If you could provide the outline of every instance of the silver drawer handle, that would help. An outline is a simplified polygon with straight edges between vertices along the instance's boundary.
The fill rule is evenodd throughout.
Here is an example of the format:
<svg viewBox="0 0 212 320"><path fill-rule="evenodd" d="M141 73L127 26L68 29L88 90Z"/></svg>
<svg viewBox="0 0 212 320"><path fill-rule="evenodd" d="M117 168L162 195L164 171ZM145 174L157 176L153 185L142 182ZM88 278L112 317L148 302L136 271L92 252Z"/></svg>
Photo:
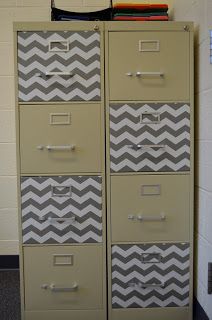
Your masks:
<svg viewBox="0 0 212 320"><path fill-rule="evenodd" d="M136 72L136 77L149 76L155 76L164 77L164 73L162 72L138 72L140 71Z"/></svg>
<svg viewBox="0 0 212 320"><path fill-rule="evenodd" d="M76 283L74 283L72 287L58 287L54 284L53 283L49 285L47 284L43 284L41 287L42 289L47 290L49 289L50 290L53 292L73 292L78 290L78 284Z"/></svg>
<svg viewBox="0 0 212 320"><path fill-rule="evenodd" d="M136 150L141 150L152 149L156 148L154 149L165 149L166 145L143 145L137 144L139 145L134 144L136 145L128 145L128 149L129 148Z"/></svg>
<svg viewBox="0 0 212 320"><path fill-rule="evenodd" d="M47 221L51 223L52 222L65 222L74 223L76 221L76 217L74 216L75 217L67 218L61 218L45 217L41 217L40 216L39 221Z"/></svg>
<svg viewBox="0 0 212 320"><path fill-rule="evenodd" d="M55 150L59 150L57 151L61 150L65 150L69 151L68 150L72 151L75 150L75 145L67 145L55 146L47 145L46 148L48 151Z"/></svg>
<svg viewBox="0 0 212 320"><path fill-rule="evenodd" d="M49 71L45 72L45 75L48 76L68 76L72 77L75 75L71 72L47 72Z"/></svg>
<svg viewBox="0 0 212 320"><path fill-rule="evenodd" d="M152 217L140 215L128 215L128 220L134 221L138 220L136 221L164 221L166 220L166 216L163 212L159 217L157 216L152 216Z"/></svg>
<svg viewBox="0 0 212 320"><path fill-rule="evenodd" d="M160 283L140 283L142 282L136 283L129 283L129 287L137 289L144 288L163 288L165 287L165 283L162 281L158 282Z"/></svg>
<svg viewBox="0 0 212 320"><path fill-rule="evenodd" d="M150 216L138 215L137 218L138 221L164 221L166 220L166 216L163 212L162 214L159 215L161 216Z"/></svg>
<svg viewBox="0 0 212 320"><path fill-rule="evenodd" d="M76 147L75 145L66 145L56 146L48 145L46 146L41 145L37 146L37 149L43 151L41 150L47 149L49 151L74 151Z"/></svg>

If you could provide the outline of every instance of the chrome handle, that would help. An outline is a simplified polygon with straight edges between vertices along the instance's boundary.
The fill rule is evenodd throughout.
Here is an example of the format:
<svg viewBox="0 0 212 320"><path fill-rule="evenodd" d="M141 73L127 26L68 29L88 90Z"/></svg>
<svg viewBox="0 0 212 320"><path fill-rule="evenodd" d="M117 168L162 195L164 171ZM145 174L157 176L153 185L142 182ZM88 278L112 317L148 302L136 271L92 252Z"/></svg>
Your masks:
<svg viewBox="0 0 212 320"><path fill-rule="evenodd" d="M162 214L159 215L161 216L149 216L139 215L137 216L137 220L142 221L164 221L166 220L166 216L163 212Z"/></svg>
<svg viewBox="0 0 212 320"><path fill-rule="evenodd" d="M75 75L71 72L61 72L63 71L59 72L52 72L54 71L50 72L49 71L45 72L45 75L48 76L68 76L72 77Z"/></svg>
<svg viewBox="0 0 212 320"><path fill-rule="evenodd" d="M163 288L165 287L165 283L162 281L158 282L160 283L140 283L142 282L135 283L131 282L133 283L129 283L129 287L131 287L135 289L146 288Z"/></svg>
<svg viewBox="0 0 212 320"><path fill-rule="evenodd" d="M140 150L151 149L157 148L155 149L163 149L167 146L165 145L143 145L137 144L139 145L134 144L136 145L128 145L128 149L129 148L136 150Z"/></svg>
<svg viewBox="0 0 212 320"><path fill-rule="evenodd" d="M67 145L55 146L47 145L46 148L48 151L56 150L57 152L57 150L60 151L64 150L71 151L75 150L75 145Z"/></svg>
<svg viewBox="0 0 212 320"><path fill-rule="evenodd" d="M136 71L136 77L149 76L155 76L164 77L164 73L162 72L142 72L138 71L137 73Z"/></svg>
<svg viewBox="0 0 212 320"><path fill-rule="evenodd" d="M126 76L132 77L133 75L133 73L132 72L128 72L127 71Z"/></svg>
<svg viewBox="0 0 212 320"><path fill-rule="evenodd" d="M51 223L54 222L65 222L74 223L76 221L76 217L74 216L70 218L61 218L45 217L39 217L39 221L47 221Z"/></svg>
<svg viewBox="0 0 212 320"><path fill-rule="evenodd" d="M56 287L55 284L51 284L49 287L52 292L73 292L77 290L78 289L78 285L77 283L73 283L75 284L71 287Z"/></svg>
<svg viewBox="0 0 212 320"><path fill-rule="evenodd" d="M74 283L72 287L58 287L54 284L53 283L49 285L47 284L45 284L41 285L41 288L45 290L49 290L48 289L52 291L53 292L73 292L77 290L78 290L78 284L76 283Z"/></svg>
<svg viewBox="0 0 212 320"><path fill-rule="evenodd" d="M38 145L37 148L37 150L44 151L42 150L47 149L49 151L55 150L58 151L74 151L76 147L75 145L67 145L55 146L49 145L45 146L43 145Z"/></svg>

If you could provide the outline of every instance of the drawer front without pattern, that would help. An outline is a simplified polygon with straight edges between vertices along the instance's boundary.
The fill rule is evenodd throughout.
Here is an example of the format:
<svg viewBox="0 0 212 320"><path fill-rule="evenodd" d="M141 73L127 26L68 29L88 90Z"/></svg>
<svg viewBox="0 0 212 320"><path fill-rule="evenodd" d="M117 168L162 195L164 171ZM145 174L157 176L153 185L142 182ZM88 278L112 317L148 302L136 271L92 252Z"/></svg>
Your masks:
<svg viewBox="0 0 212 320"><path fill-rule="evenodd" d="M40 310L78 310L101 309L103 297L102 292L102 279L103 275L102 270L102 248L98 246L45 246L43 247L28 247L24 248L24 263L25 285L25 305L27 311Z"/></svg>
<svg viewBox="0 0 212 320"><path fill-rule="evenodd" d="M96 104L89 104L89 108L84 104L76 104L65 106L50 105L46 106L42 105L34 107L34 105L22 105L20 108L20 140L21 162L21 172L27 174L37 173L40 174L80 172L95 172L97 173L101 171L101 127L100 129L101 118L100 105Z"/></svg>
<svg viewBox="0 0 212 320"><path fill-rule="evenodd" d="M21 191L22 227L23 243L28 244L38 244L69 243L97 243L102 242L102 178L99 176L54 176L50 177L21 177Z"/></svg>
<svg viewBox="0 0 212 320"><path fill-rule="evenodd" d="M110 167L112 172L127 172L140 171L171 172L190 171L190 105L183 103L170 103L166 104L158 103L132 104L110 104L110 159L111 163Z"/></svg>
<svg viewBox="0 0 212 320"><path fill-rule="evenodd" d="M143 31L139 32L109 32L109 84L110 82L109 91L110 100L144 100L157 101L161 100L170 101L181 101L189 99L189 32L147 32Z"/></svg>
<svg viewBox="0 0 212 320"><path fill-rule="evenodd" d="M100 33L92 31L72 32L73 31L47 32L18 32L18 49L19 101L27 102L28 101L79 101L100 100Z"/></svg>
<svg viewBox="0 0 212 320"><path fill-rule="evenodd" d="M188 175L137 175L131 176L112 176L111 179L111 233L113 242L147 242L156 241L189 241L189 225L190 195L190 181ZM175 226L181 226L178 228Z"/></svg>
<svg viewBox="0 0 212 320"><path fill-rule="evenodd" d="M152 244L130 245L116 245L112 246L112 308L144 308L167 307L184 307L189 305L189 243L175 243L173 244Z"/></svg>

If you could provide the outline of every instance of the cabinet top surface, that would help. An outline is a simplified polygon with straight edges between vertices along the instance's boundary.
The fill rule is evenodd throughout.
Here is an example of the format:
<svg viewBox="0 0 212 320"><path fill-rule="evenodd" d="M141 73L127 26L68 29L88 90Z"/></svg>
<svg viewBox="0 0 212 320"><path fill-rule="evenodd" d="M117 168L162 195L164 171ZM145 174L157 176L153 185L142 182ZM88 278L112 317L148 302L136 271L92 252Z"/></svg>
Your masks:
<svg viewBox="0 0 212 320"><path fill-rule="evenodd" d="M136 30L140 31L144 30L148 31L188 31L193 32L193 22L189 22L185 21L181 22L171 21L166 22L160 21L156 21L152 22L148 21L147 22L133 21L109 21L105 22L99 21L91 21L87 22L83 21L68 21L64 22L56 21L52 21L48 22L14 22L14 31L36 31L43 30L48 31L55 30L53 31L66 30L97 30L102 31L103 29L107 31L136 31Z"/></svg>

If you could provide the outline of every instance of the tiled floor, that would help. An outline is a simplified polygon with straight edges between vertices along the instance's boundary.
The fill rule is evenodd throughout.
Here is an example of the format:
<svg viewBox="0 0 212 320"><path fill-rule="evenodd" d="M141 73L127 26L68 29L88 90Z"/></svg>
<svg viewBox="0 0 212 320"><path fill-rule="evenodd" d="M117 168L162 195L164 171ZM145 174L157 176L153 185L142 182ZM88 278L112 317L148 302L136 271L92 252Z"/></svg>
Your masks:
<svg viewBox="0 0 212 320"><path fill-rule="evenodd" d="M6 271L0 271L0 320L21 320L20 311L20 296L19 289L20 291L19 278L19 271L17 270L8 270ZM199 304L195 304L194 311L194 320L209 320L205 315L204 313L198 305ZM155 319L158 320L162 320L160 319Z"/></svg>

